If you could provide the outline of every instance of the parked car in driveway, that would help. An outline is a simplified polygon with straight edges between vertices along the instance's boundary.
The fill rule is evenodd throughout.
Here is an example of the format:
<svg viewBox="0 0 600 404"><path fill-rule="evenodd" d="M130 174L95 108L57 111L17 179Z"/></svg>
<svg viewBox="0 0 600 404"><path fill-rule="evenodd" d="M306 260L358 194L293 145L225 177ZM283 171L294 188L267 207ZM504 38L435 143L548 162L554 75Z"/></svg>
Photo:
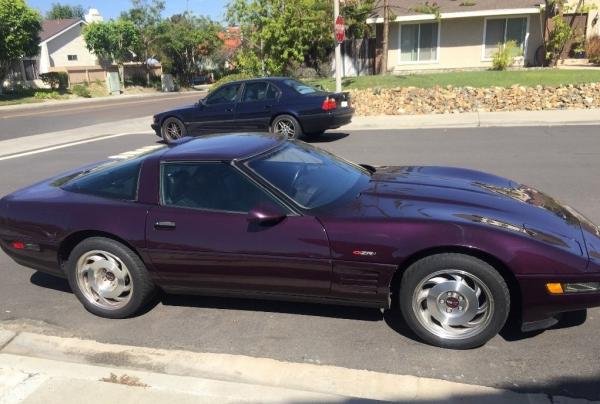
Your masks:
<svg viewBox="0 0 600 404"><path fill-rule="evenodd" d="M354 110L351 106L348 93L333 93L320 90L293 79L282 77L272 77L232 82L220 86L196 104L160 113L153 117L152 129L168 143L183 137L225 132L269 131L287 136L292 139L304 136L318 135L329 129L334 129L351 122Z"/></svg>
<svg viewBox="0 0 600 404"><path fill-rule="evenodd" d="M67 278L72 289L87 310L102 317L121 318L135 315L152 301L157 290L173 293L193 293L354 305L387 309L398 305L407 324L423 340L438 346L463 349L482 345L502 330L511 310L525 331L553 326L563 314L600 305L600 229L576 211L535 189L498 176L465 169L444 167L375 167L351 163L310 145L275 134L227 134L183 139L140 156L82 167L18 191L0 200L0 245L18 264Z"/></svg>

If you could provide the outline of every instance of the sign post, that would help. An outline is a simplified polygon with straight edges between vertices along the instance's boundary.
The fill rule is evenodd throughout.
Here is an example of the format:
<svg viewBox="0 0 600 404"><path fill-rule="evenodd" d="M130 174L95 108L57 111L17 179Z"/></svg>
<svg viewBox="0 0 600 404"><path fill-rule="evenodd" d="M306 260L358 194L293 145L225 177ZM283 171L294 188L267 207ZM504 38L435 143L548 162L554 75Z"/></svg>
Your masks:
<svg viewBox="0 0 600 404"><path fill-rule="evenodd" d="M342 75L342 66L341 45L345 39L345 21L343 17L339 14L339 0L334 0L334 29L336 42L335 53L335 67L336 89L337 94L342 91L342 85L341 81Z"/></svg>

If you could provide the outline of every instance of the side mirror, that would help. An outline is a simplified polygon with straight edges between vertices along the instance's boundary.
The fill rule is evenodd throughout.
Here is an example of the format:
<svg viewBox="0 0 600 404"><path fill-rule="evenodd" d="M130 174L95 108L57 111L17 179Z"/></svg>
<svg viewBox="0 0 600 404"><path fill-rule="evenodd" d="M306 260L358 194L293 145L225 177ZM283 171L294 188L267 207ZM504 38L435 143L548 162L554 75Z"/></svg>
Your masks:
<svg viewBox="0 0 600 404"><path fill-rule="evenodd" d="M280 222L285 219L287 215L282 208L269 204L265 204L254 208L248 212L247 219L250 224L265 225L274 225Z"/></svg>

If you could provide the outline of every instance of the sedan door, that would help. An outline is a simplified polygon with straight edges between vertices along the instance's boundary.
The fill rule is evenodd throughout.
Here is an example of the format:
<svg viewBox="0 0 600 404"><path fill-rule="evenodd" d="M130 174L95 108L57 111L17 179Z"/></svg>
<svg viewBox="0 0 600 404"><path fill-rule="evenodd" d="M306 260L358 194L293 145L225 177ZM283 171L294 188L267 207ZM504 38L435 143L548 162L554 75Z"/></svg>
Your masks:
<svg viewBox="0 0 600 404"><path fill-rule="evenodd" d="M220 87L212 93L203 101L199 103L197 109L193 114L190 120L187 124L190 132L193 135L235 131L235 108L242 85L241 83L234 83Z"/></svg>
<svg viewBox="0 0 600 404"><path fill-rule="evenodd" d="M236 125L239 130L250 131L268 131L271 120L273 107L279 102L280 91L272 83L264 82L251 82L245 84L243 93L236 109Z"/></svg>
<svg viewBox="0 0 600 404"><path fill-rule="evenodd" d="M246 294L265 293L288 295L328 296L331 283L331 265L329 244L324 228L314 217L295 215L275 198L231 165L219 162L191 163L168 162L162 165L161 174L162 200L161 205L150 210L146 230L148 253L165 289L185 292L214 291ZM260 225L249 221L248 212L256 206L274 206L288 215L276 224Z"/></svg>

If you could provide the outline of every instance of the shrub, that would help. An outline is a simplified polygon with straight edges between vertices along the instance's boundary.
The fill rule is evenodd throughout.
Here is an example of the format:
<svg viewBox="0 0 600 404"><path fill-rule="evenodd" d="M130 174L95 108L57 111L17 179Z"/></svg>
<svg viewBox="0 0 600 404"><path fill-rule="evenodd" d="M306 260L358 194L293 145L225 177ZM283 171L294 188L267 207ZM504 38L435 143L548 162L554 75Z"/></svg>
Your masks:
<svg viewBox="0 0 600 404"><path fill-rule="evenodd" d="M505 70L509 67L514 63L514 58L521 55L521 49L517 45L516 41L508 41L508 42L500 46L499 50L493 54L492 61L492 70Z"/></svg>
<svg viewBox="0 0 600 404"><path fill-rule="evenodd" d="M80 97L89 98L91 97L91 93L87 84L77 84L73 86L72 85L71 92L74 94Z"/></svg>
<svg viewBox="0 0 600 404"><path fill-rule="evenodd" d="M211 86L210 91L212 91L222 85L226 83L227 83L239 80L243 80L252 78L252 76L248 74L244 73L235 73L237 74L232 74L224 76L218 80Z"/></svg>
<svg viewBox="0 0 600 404"><path fill-rule="evenodd" d="M552 29L550 30L546 44L546 52L547 50L546 59L547 63L554 67L558 61L558 60L568 41L572 39L574 34L573 28L567 23L561 15L557 15L552 18L551 23Z"/></svg>
<svg viewBox="0 0 600 404"><path fill-rule="evenodd" d="M600 65L600 35L596 35L588 39L586 47L586 53L588 58L591 62L595 64Z"/></svg>
<svg viewBox="0 0 600 404"><path fill-rule="evenodd" d="M68 86L68 74L65 72L49 72L40 74L40 78L44 84L49 85L52 90L56 89L65 90Z"/></svg>

